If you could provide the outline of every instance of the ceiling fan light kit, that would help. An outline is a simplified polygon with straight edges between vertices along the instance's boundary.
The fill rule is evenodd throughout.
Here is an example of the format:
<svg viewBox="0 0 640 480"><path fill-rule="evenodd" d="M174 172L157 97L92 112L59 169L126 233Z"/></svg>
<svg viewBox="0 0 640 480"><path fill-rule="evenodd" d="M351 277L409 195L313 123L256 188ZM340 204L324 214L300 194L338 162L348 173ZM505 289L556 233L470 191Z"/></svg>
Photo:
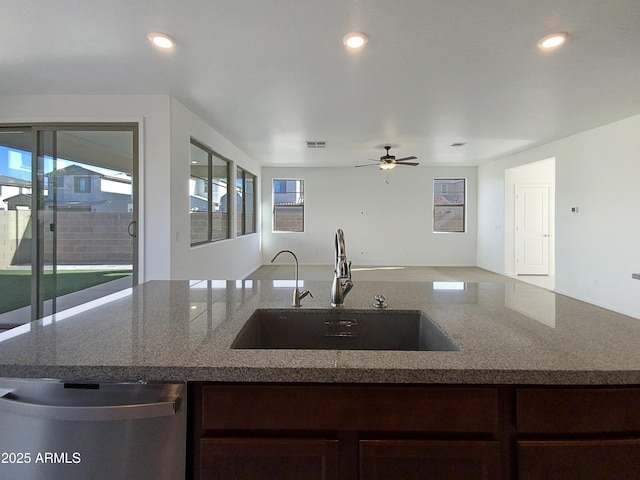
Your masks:
<svg viewBox="0 0 640 480"><path fill-rule="evenodd" d="M373 164L357 165L354 167L378 166L380 170L389 170L395 168L397 165L414 166L420 165L418 162L409 162L409 160L415 160L418 158L414 156L405 157L397 159L395 156L389 154L389 152L391 145L385 146L386 154L382 156L377 160L370 159L370 161L377 162Z"/></svg>

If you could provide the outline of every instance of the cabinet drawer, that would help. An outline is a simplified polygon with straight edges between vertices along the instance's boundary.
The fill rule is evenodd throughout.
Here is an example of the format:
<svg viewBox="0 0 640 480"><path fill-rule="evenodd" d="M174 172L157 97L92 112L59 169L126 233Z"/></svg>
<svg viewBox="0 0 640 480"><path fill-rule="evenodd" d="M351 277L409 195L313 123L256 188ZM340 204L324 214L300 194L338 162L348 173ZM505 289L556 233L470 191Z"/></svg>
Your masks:
<svg viewBox="0 0 640 480"><path fill-rule="evenodd" d="M422 441L372 440L361 442L360 455L361 480L394 480L398 479L409 480L440 479L495 480L500 478L500 454L498 442L482 441Z"/></svg>
<svg viewBox="0 0 640 480"><path fill-rule="evenodd" d="M518 441L518 480L565 480L569 479L592 480L635 480L640 478L640 440L594 440L556 441Z"/></svg>
<svg viewBox="0 0 640 480"><path fill-rule="evenodd" d="M202 388L202 428L225 430L337 430L382 431L459 432L496 432L498 428L498 398L497 389L491 388L352 386L319 386L209 385Z"/></svg>
<svg viewBox="0 0 640 480"><path fill-rule="evenodd" d="M301 479L318 480L338 480L338 444L337 440L285 439L218 438L216 439L201 439L200 444L201 452L199 478L203 480L237 480L263 478L283 480L297 480Z"/></svg>
<svg viewBox="0 0 640 480"><path fill-rule="evenodd" d="M519 388L517 392L517 430L522 433L584 433L629 432L640 431L640 389L628 388Z"/></svg>

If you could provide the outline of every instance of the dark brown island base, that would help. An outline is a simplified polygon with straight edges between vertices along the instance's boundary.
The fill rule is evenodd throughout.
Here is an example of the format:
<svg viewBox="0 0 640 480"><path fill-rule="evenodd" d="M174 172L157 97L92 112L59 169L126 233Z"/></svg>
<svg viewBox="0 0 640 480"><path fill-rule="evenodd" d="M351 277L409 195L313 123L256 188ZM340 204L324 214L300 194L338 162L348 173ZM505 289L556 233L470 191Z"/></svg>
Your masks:
<svg viewBox="0 0 640 480"><path fill-rule="evenodd" d="M427 480L557 480L578 479L585 480L640 479L640 388L616 387L464 386L348 385L283 385L194 383L191 387L193 421L191 458L192 478L200 480L236 480L265 478L323 480Z"/></svg>

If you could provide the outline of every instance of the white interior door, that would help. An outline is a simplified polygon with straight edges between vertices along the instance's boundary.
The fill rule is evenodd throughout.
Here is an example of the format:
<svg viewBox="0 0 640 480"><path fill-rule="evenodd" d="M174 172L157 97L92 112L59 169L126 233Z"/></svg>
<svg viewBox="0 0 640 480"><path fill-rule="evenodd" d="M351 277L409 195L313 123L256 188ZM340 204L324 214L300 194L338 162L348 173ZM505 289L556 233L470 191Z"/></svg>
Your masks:
<svg viewBox="0 0 640 480"><path fill-rule="evenodd" d="M550 240L549 209L549 200L550 190L549 186L536 186L516 185L516 209L515 213L516 221L515 247L516 253L516 274L543 275L549 275L549 244Z"/></svg>

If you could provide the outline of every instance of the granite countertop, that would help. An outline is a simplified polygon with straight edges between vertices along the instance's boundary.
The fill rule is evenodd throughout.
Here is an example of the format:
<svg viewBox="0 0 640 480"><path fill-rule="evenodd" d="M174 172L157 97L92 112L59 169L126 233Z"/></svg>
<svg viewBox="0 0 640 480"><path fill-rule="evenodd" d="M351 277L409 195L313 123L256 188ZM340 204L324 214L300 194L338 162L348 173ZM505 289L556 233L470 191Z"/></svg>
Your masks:
<svg viewBox="0 0 640 480"><path fill-rule="evenodd" d="M346 298L346 309L373 310L373 296L379 292L385 295L390 309L421 310L454 338L463 350L454 352L311 350L231 350L230 345L250 315L258 308L290 308L292 282L247 280L241 281L152 281L92 303L0 334L0 377L39 377L94 380L168 380L257 382L439 383L462 384L640 384L640 321L520 282L508 283L432 282L358 282ZM303 288L311 290L315 297L302 300L304 309L328 309L330 281L306 281Z"/></svg>

